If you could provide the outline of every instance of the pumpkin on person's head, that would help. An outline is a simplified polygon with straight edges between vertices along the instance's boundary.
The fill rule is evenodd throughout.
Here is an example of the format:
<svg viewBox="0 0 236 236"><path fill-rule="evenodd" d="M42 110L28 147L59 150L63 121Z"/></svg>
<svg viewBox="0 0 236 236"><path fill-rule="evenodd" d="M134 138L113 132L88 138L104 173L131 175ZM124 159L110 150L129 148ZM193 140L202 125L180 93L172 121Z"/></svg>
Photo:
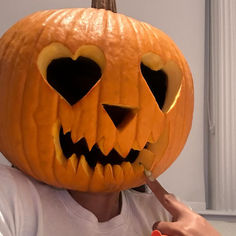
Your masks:
<svg viewBox="0 0 236 236"><path fill-rule="evenodd" d="M191 73L185 59L172 40L161 31L147 24L107 10L85 9L50 10L35 13L21 20L5 33L0 41L0 150L9 161L24 172L48 184L73 190L97 192L117 191L139 185L144 182L143 166L152 171L155 178L170 166L182 149L187 138L191 126L193 107L193 89Z"/></svg>

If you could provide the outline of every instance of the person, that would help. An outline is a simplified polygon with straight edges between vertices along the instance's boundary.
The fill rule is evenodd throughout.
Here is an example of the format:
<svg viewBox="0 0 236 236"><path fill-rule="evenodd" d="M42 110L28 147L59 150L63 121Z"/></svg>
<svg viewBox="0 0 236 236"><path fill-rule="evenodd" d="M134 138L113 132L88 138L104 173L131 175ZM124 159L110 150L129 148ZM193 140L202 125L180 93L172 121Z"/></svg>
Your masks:
<svg viewBox="0 0 236 236"><path fill-rule="evenodd" d="M157 229L163 234L171 236L219 236L220 234L202 217L195 213L169 193L155 180L150 181L148 177L145 182L154 193L141 193L134 190L126 190L121 192L107 193L90 193L58 189L39 182L27 176L16 168L0 166L0 236L33 236L66 235L70 236L79 235L88 236L92 235L113 236L123 235L136 236L147 236L151 235L153 224L153 230Z"/></svg>

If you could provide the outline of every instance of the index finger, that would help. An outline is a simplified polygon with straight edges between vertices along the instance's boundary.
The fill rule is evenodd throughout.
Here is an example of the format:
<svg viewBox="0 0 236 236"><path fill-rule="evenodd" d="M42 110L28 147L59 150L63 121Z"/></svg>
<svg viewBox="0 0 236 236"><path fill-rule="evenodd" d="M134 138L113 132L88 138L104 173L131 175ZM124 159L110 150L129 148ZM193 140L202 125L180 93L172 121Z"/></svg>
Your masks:
<svg viewBox="0 0 236 236"><path fill-rule="evenodd" d="M146 176L146 183L163 206L166 209L170 212L173 217L177 217L181 215L186 207L182 202L178 201L174 195L166 191L159 182L155 179L152 181L150 181Z"/></svg>
<svg viewBox="0 0 236 236"><path fill-rule="evenodd" d="M165 204L165 195L169 194L169 192L165 190L159 182L155 179L152 181L151 182L147 176L146 178L146 183L158 199L164 206Z"/></svg>

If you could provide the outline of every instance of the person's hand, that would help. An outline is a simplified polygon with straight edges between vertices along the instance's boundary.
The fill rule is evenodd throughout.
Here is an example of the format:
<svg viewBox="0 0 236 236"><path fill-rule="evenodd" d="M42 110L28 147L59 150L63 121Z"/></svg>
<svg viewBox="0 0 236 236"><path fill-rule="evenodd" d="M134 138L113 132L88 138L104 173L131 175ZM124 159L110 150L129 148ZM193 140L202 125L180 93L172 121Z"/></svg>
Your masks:
<svg viewBox="0 0 236 236"><path fill-rule="evenodd" d="M153 226L153 230L159 230L163 234L170 236L220 236L220 234L211 226L209 222L199 215L195 213L189 208L177 199L174 195L169 193L161 186L159 182L155 180L151 181L147 178L146 182L147 184L160 202L170 213L173 217L173 222L156 222Z"/></svg>

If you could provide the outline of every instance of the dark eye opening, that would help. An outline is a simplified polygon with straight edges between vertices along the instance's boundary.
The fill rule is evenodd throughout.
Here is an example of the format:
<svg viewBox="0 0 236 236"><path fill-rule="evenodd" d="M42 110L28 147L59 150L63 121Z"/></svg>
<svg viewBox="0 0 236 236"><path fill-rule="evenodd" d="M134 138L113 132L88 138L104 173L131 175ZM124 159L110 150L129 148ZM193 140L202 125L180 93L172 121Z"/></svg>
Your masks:
<svg viewBox="0 0 236 236"><path fill-rule="evenodd" d="M101 69L96 62L88 58L80 56L75 61L70 58L61 58L55 59L48 65L47 72L47 80L50 85L59 93L72 105L76 103L87 94L90 90L97 82L100 78L102 74Z"/></svg>
<svg viewBox="0 0 236 236"><path fill-rule="evenodd" d="M142 63L141 64L141 71L143 76L146 81L156 100L158 104L160 109L162 109L164 105L166 96L167 86L167 77L166 73L162 70L155 71L146 66Z"/></svg>

